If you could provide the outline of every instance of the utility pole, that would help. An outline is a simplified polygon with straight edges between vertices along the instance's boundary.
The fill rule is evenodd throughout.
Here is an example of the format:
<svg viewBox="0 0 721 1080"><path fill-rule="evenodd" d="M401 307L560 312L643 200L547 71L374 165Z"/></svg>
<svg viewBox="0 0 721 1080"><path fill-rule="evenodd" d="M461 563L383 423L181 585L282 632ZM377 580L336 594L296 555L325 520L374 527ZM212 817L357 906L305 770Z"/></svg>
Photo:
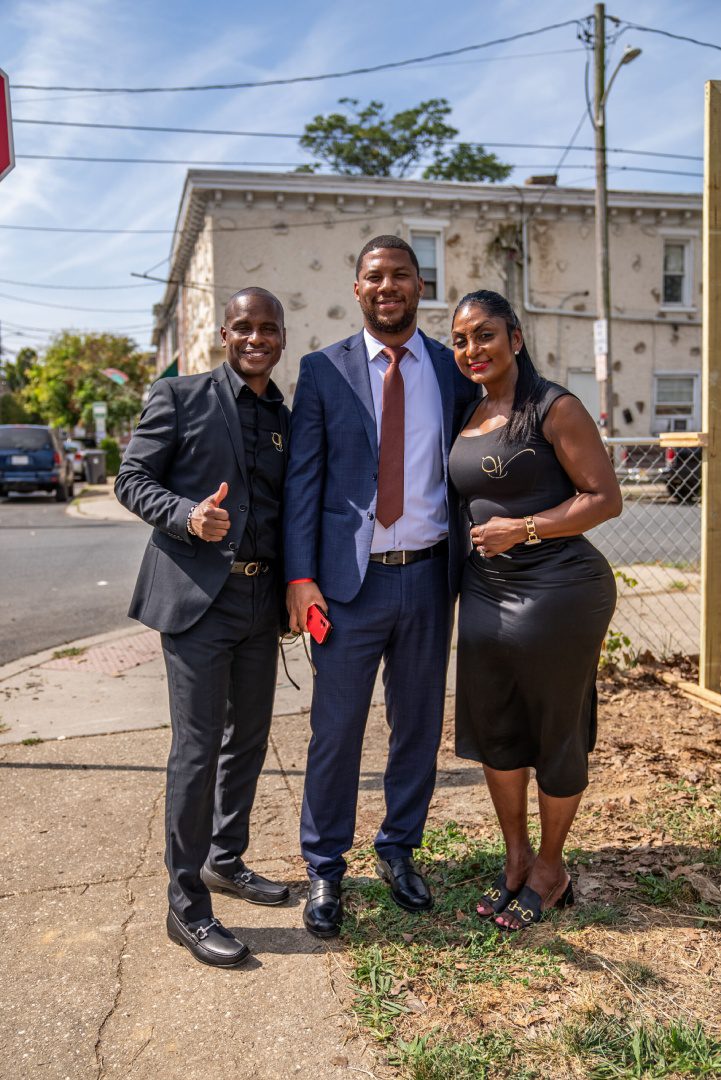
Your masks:
<svg viewBox="0 0 721 1080"><path fill-rule="evenodd" d="M699 686L718 695L721 690L721 551L721 167L721 81L708 81L705 88L705 158L703 244L703 430L708 440L702 461L702 490L701 509L702 531L701 571L701 637Z"/></svg>
<svg viewBox="0 0 721 1080"><path fill-rule="evenodd" d="M605 3L596 3L594 11L594 111L596 184L595 194L596 288L598 318L595 329L596 378L599 384L600 412L600 423L606 436L614 436L611 332L611 307L609 253L605 108L606 103L605 64L606 31L605 26Z"/></svg>

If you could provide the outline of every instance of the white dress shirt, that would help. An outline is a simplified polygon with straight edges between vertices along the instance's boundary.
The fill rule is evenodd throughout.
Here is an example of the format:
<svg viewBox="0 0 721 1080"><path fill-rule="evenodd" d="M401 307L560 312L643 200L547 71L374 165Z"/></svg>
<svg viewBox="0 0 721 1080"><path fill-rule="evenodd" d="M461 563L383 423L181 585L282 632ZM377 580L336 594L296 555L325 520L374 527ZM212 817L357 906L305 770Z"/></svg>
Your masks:
<svg viewBox="0 0 721 1080"><path fill-rule="evenodd" d="M434 369L421 335L417 329L404 346L408 351L399 363L404 382L405 413L404 476L404 513L390 528L384 528L376 518L371 549L372 554L393 550L419 550L433 545L448 535L448 522L442 451L442 404L440 390ZM381 354L385 346L364 329L363 333L367 353L379 445L381 435L383 382L390 362Z"/></svg>

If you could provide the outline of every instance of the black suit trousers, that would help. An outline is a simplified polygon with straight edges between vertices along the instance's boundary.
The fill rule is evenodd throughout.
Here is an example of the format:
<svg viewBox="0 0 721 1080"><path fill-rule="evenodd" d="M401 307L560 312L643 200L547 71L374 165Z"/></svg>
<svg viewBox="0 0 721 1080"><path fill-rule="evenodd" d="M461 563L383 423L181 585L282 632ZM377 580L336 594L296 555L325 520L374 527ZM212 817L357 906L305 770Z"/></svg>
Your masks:
<svg viewBox="0 0 721 1080"><path fill-rule="evenodd" d="M166 809L166 864L169 874L169 904L182 920L192 922L212 915L210 894L198 875L206 858L221 873L231 874L236 859L246 850L249 840L249 818L268 743L276 677L278 645L277 586L272 572L253 578L232 574L202 618L182 633L161 635L168 678L172 732L172 741L167 770Z"/></svg>

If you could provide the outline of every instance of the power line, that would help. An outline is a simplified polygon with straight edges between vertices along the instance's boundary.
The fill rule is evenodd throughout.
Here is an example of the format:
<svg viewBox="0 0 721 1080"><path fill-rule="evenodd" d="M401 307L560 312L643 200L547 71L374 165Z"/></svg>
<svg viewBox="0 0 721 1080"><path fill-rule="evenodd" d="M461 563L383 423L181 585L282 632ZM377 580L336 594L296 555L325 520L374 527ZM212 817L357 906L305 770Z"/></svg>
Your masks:
<svg viewBox="0 0 721 1080"><path fill-rule="evenodd" d="M230 226L209 230L214 233L229 233L267 231L276 232L280 229L295 229L351 223L366 223L387 218L389 214L366 215L349 212L343 216L334 218L325 216L321 220L297 222L279 222L269 225ZM178 229L153 229L68 227L0 224L0 229L43 232L106 234L176 234ZM158 262L151 270L167 261L167 257Z"/></svg>
<svg viewBox="0 0 721 1080"><path fill-rule="evenodd" d="M2 284L20 287L71 291L75 290L88 291L110 291L132 289L145 288L149 287L142 284L128 284L107 286L95 285L64 285L45 283L18 281L10 279L4 279L0 278L0 283Z"/></svg>
<svg viewBox="0 0 721 1080"><path fill-rule="evenodd" d="M166 235L175 233L176 229L164 228L105 228L37 226L33 225L0 223L0 229L15 231L27 231L59 233L101 234L105 235L126 234L161 234Z"/></svg>
<svg viewBox="0 0 721 1080"><path fill-rule="evenodd" d="M660 29L648 27L624 21L624 29L635 30L641 32L646 32L659 35L673 39L721 51L721 45Z"/></svg>
<svg viewBox="0 0 721 1080"><path fill-rule="evenodd" d="M164 164L185 166L189 165L247 167L271 167L296 168L300 165L313 163L296 162L233 161L216 161L172 159L159 159L116 157L101 157L74 155L29 154L15 154L16 159L67 161L94 163L152 164L157 165Z"/></svg>
<svg viewBox="0 0 721 1080"><path fill-rule="evenodd" d="M298 133L189 128L185 127L63 121L43 119L18 118L13 117L13 124L25 124L72 128L170 133L217 136L276 138L281 139L298 140L304 136ZM565 147L560 144L551 144L481 141L474 141L465 139L449 138L443 143L500 148L561 150ZM607 152L702 161L702 156L623 148L607 148ZM594 146L580 146L575 148L580 151L594 151ZM354 136L337 136L337 141L351 141Z"/></svg>
<svg viewBox="0 0 721 1080"><path fill-rule="evenodd" d="M31 155L17 154L16 158L77 162L168 165L215 167L223 168L232 167L270 167L295 168L304 163L274 162L223 161L169 159L159 159L62 155ZM693 172L642 167L628 165L616 167L622 170L643 173L664 173L668 175L691 176L703 176L703 172ZM513 169L547 169L551 167L550 162L536 163L519 162L510 164ZM556 171L562 168L573 168L582 167L584 163L571 163L567 165L562 164L555 167Z"/></svg>
<svg viewBox="0 0 721 1080"><path fill-rule="evenodd" d="M28 326L21 324L12 323L3 318L2 323L3 331L7 330L10 332L21 332L25 334L32 335L38 334L47 336L62 333L63 329L43 327ZM153 324L145 324L138 324L112 327L106 330L98 331L110 333L133 332L141 333L153 330Z"/></svg>
<svg viewBox="0 0 721 1080"><path fill-rule="evenodd" d="M175 235L179 230L172 228L132 228L128 227L112 228L46 226L0 223L0 230L23 231L46 233L57 233L101 235ZM341 217L331 218L327 217L314 221L292 222L279 222L267 225L230 226L210 230L219 233L237 233L265 231L274 232L280 228L289 230L350 223L364 223L386 219L390 214L366 215L356 215L349 213ZM151 267L149 272L166 262L167 256ZM634 171L648 171L624 166L616 166L615 169L630 169ZM547 163L536 167L553 170L553 166L549 167ZM680 172L678 175L703 175L701 174ZM582 165L568 165L569 168L574 167L582 168ZM676 171L671 171L674 176Z"/></svg>
<svg viewBox="0 0 721 1080"><path fill-rule="evenodd" d="M77 311L108 314L143 313L147 313L147 308L135 309L107 309L89 308L56 304L42 301L30 300L20 297L13 296L0 292L0 299L36 306L61 310L72 311Z"/></svg>
<svg viewBox="0 0 721 1080"><path fill-rule="evenodd" d="M466 46L451 50L445 50L423 56L397 60L377 65L361 67L344 71L267 80L188 86L160 87L113 87L59 86L13 83L13 89L73 92L102 93L143 93L190 92L214 90L247 89L270 86L280 86L342 78L400 68L483 49L535 36L557 29L580 24L577 18L564 21L486 42Z"/></svg>

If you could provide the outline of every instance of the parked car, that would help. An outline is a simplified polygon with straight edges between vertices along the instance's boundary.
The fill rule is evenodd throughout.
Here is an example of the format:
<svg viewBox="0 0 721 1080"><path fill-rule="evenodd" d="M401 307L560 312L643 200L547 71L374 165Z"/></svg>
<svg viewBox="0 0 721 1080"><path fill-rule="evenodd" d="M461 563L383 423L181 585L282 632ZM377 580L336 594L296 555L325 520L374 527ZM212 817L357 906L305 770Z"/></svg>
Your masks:
<svg viewBox="0 0 721 1080"><path fill-rule="evenodd" d="M96 449L96 444L94 438L76 437L65 440L64 445L65 452L72 462L74 475L75 479L84 480L88 479L88 470L86 461L87 451Z"/></svg>
<svg viewBox="0 0 721 1080"><path fill-rule="evenodd" d="M650 484L662 482L662 477L665 464L662 450L657 446L635 445L631 443L616 448L615 460L616 464L616 474L620 483L635 484Z"/></svg>
<svg viewBox="0 0 721 1080"><path fill-rule="evenodd" d="M0 425L0 497L12 492L29 492L41 490L54 493L58 502L65 502L74 495L73 465L66 455L60 433L51 427L36 425Z"/></svg>
<svg viewBox="0 0 721 1080"><path fill-rule="evenodd" d="M666 449L666 463L663 473L663 477L668 494L678 503L695 503L701 498L701 449L697 447L679 447Z"/></svg>

